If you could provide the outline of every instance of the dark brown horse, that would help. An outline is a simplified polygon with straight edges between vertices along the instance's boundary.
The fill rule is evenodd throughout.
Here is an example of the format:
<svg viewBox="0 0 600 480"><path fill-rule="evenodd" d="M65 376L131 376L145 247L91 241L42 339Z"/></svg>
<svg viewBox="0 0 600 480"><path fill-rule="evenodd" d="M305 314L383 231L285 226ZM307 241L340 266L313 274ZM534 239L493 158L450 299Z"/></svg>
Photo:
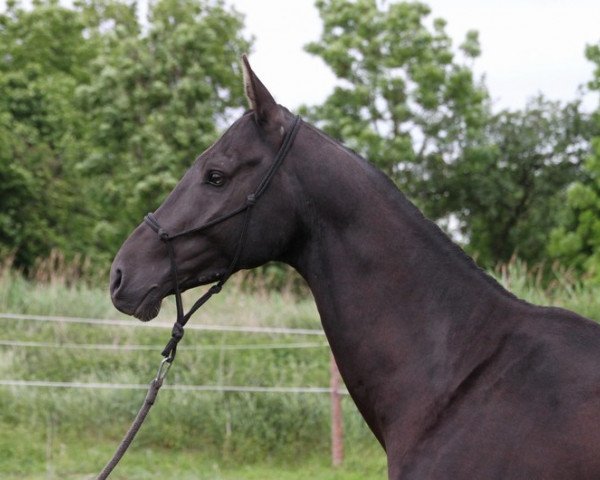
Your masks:
<svg viewBox="0 0 600 480"><path fill-rule="evenodd" d="M245 61L246 90L252 109L237 120L218 141L198 158L155 214L156 225L143 222L126 241L114 260L111 275L111 296L117 309L146 321L157 315L163 298L174 292L173 274L167 250L156 232L184 232L204 224L198 231L171 239L181 290L223 278L235 270L253 268L273 259L291 264L306 280L315 298L324 329L348 389L362 415L387 453L389 479L600 479L600 326L563 309L534 306L516 298L483 272L431 222L426 219L375 167L307 123L295 124L295 117L276 103ZM284 140L292 143L277 169L271 168ZM253 194L268 173L272 174L258 199ZM298 134L290 139L292 125Z"/></svg>

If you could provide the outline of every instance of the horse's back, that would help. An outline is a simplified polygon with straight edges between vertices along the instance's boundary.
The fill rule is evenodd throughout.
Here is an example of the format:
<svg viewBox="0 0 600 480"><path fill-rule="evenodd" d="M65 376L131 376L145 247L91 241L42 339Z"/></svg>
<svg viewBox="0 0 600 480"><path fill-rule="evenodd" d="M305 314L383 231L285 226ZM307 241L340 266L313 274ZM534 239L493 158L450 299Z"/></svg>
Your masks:
<svg viewBox="0 0 600 480"><path fill-rule="evenodd" d="M399 471L398 478L407 479L552 479L600 479L600 326L571 312L559 309L531 307L524 318L517 319L516 328L505 338L501 353L479 375L474 383L448 406L435 427L415 450L407 465Z"/></svg>

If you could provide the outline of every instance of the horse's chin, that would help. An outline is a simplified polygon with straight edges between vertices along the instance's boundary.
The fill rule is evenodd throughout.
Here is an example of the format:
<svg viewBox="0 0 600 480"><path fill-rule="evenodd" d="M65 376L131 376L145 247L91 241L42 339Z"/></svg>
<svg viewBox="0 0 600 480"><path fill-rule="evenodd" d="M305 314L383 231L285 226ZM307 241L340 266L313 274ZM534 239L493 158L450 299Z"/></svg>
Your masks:
<svg viewBox="0 0 600 480"><path fill-rule="evenodd" d="M153 287L148 293L142 300L133 313L134 317L144 322L148 322L157 316L160 311L162 303L162 298L152 295L157 291Z"/></svg>
<svg viewBox="0 0 600 480"><path fill-rule="evenodd" d="M147 322L153 319L157 316L160 311L162 302L159 302L154 304L148 305L144 305L137 308L133 315L136 318L143 322Z"/></svg>
<svg viewBox="0 0 600 480"><path fill-rule="evenodd" d="M147 322L153 319L159 314L162 304L163 297L161 297L157 287L155 286L151 288L135 310L132 315L136 318L144 322ZM200 276L181 283L180 288L182 293L192 288L205 285L216 282L224 275L224 270ZM168 291L165 296L171 295L175 291Z"/></svg>

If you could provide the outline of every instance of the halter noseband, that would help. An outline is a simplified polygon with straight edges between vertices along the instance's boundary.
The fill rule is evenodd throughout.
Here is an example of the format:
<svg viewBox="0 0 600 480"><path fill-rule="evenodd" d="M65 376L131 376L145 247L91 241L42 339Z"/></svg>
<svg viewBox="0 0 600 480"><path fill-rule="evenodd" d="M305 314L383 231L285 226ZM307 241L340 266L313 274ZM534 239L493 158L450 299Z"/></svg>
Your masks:
<svg viewBox="0 0 600 480"><path fill-rule="evenodd" d="M158 234L159 238L166 246L170 262L171 276L173 280L177 312L177 319L173 326L171 338L161 353L169 364L174 360L178 343L183 336L185 324L194 313L215 294L220 292L222 287L233 273L240 259L243 249L250 218L251 211L256 202L268 187L274 175L291 148L301 123L301 118L296 116L291 128L287 133L280 148L277 153L272 164L253 193L247 195L245 203L241 206L226 214L214 218L199 226L173 234L171 234L161 227L158 221L153 213L148 213L144 218L145 223ZM235 253L226 271L220 278L218 282L210 287L208 291L197 300L187 313L184 313L174 247L172 241L179 237L203 231L241 213L245 211L243 226L240 232Z"/></svg>

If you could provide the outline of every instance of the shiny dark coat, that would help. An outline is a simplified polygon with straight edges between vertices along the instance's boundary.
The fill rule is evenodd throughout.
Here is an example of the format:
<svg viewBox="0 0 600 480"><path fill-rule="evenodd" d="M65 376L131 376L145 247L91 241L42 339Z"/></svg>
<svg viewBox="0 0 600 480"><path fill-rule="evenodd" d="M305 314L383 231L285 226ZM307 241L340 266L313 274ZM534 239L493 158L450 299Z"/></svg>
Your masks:
<svg viewBox="0 0 600 480"><path fill-rule="evenodd" d="M305 122L300 129L292 149L259 203L254 206L239 268L252 268L274 259L289 263L305 278L315 298L324 329L349 392L368 425L387 453L389 479L544 479L600 479L600 326L572 312L532 305L516 298L483 272L431 222L420 213L385 176L361 158ZM253 110L240 118L214 146L201 155L155 214L169 231L182 231L238 207L269 166L294 116L278 105L245 62L246 89ZM112 264L111 293L115 307L146 321L157 315L162 299L173 291L165 248L154 233L143 222L123 245ZM213 281L223 274L233 254L242 219L233 218L195 237L177 239L177 259L184 289ZM215 171L224 179L222 185L214 185Z"/></svg>

